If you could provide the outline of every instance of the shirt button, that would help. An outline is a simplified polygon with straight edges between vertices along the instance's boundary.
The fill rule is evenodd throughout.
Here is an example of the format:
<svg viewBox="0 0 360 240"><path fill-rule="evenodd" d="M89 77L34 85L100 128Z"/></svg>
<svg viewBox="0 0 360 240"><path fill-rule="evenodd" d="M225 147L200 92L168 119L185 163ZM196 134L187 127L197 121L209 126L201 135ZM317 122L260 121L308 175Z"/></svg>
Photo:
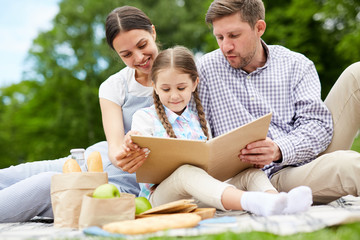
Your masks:
<svg viewBox="0 0 360 240"><path fill-rule="evenodd" d="M247 75L247 79L250 79L252 77L248 76Z"/></svg>

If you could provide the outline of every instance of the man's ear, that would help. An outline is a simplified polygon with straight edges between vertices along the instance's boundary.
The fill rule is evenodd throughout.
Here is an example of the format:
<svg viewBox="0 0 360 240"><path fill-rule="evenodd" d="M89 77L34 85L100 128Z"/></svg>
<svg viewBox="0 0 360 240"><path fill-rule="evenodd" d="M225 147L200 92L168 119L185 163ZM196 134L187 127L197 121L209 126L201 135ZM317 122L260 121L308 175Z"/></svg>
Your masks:
<svg viewBox="0 0 360 240"><path fill-rule="evenodd" d="M266 22L263 20L258 20L255 25L255 30L257 33L260 38L264 33L266 28Z"/></svg>

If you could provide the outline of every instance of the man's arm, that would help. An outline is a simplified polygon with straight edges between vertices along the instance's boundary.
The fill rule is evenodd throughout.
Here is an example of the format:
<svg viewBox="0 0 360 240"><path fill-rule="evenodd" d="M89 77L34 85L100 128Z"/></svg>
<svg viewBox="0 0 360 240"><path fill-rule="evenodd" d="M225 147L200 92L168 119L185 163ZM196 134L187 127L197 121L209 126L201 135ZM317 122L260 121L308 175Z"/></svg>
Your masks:
<svg viewBox="0 0 360 240"><path fill-rule="evenodd" d="M273 162L277 165L300 165L310 161L315 158L318 154L325 150L331 141L333 131L331 114L323 102L320 97L320 84L314 65L310 64L304 69L303 74L292 90L293 103L295 107L295 111L292 124L293 128L286 135L278 137L272 140L268 139L249 144L241 153L239 156L243 161L261 165L267 165Z"/></svg>

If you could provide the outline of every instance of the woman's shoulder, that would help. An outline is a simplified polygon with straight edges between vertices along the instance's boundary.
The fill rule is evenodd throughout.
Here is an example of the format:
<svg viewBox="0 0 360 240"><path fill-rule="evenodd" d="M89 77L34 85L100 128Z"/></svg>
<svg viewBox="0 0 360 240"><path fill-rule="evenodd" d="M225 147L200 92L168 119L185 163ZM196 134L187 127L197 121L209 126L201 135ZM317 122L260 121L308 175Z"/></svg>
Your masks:
<svg viewBox="0 0 360 240"><path fill-rule="evenodd" d="M127 80L133 76L135 70L128 67L125 67L125 68L116 73L112 75L101 84L99 90L99 97L102 98L112 101L121 106L123 103L125 96L126 87L127 83Z"/></svg>
<svg viewBox="0 0 360 240"><path fill-rule="evenodd" d="M100 87L103 85L125 84L125 82L127 82L134 76L135 70L131 68L127 67L125 67L118 72L108 77L100 86Z"/></svg>

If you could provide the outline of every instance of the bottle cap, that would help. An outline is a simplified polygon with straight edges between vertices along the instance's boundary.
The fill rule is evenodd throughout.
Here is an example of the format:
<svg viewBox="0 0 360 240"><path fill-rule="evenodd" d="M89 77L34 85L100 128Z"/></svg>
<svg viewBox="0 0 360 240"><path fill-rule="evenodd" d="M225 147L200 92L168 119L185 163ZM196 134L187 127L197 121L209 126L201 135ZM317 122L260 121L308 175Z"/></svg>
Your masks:
<svg viewBox="0 0 360 240"><path fill-rule="evenodd" d="M83 148L74 148L76 149L71 149L70 152L71 154L76 153L84 153L85 151L85 149Z"/></svg>

